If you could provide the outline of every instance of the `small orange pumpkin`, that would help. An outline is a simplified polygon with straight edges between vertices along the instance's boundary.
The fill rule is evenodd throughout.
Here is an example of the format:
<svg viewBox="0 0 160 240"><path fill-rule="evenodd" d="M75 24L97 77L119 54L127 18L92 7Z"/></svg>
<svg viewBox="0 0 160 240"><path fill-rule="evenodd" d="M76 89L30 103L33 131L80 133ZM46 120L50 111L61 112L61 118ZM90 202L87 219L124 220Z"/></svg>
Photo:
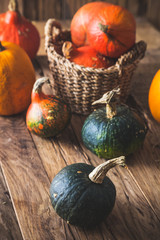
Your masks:
<svg viewBox="0 0 160 240"><path fill-rule="evenodd" d="M152 81L150 86L148 98L149 108L154 119L158 122L160 122L160 68L155 75Z"/></svg>
<svg viewBox="0 0 160 240"><path fill-rule="evenodd" d="M115 63L115 60L102 55L98 53L95 49L90 46L84 46L77 48L71 42L67 41L65 42L64 43L62 49L63 55L72 62L85 67L102 68L107 68L111 66Z"/></svg>
<svg viewBox="0 0 160 240"><path fill-rule="evenodd" d="M41 78L36 80L32 90L31 101L31 103L27 111L26 117L26 121L27 127L31 132L40 136L41 137L53 137L60 133L66 128L70 121L71 117L71 110L68 104L65 103L60 97L43 93L42 88L45 83L49 85L50 85L50 81L48 77L43 77Z"/></svg>
<svg viewBox="0 0 160 240"><path fill-rule="evenodd" d="M26 52L22 48L17 45L13 43L7 42L0 42L0 98L0 115L11 115L16 114L21 112L27 108L30 102L30 98L33 85L35 81L35 71L33 67L32 63Z"/></svg>
<svg viewBox="0 0 160 240"><path fill-rule="evenodd" d="M27 53L32 60L36 55L38 51L40 43L40 36L38 31L34 25L28 20L23 16L20 13L18 9L18 4L17 0L10 0L9 5L9 10L5 13L0 14L0 41L6 41L15 43L23 48Z"/></svg>

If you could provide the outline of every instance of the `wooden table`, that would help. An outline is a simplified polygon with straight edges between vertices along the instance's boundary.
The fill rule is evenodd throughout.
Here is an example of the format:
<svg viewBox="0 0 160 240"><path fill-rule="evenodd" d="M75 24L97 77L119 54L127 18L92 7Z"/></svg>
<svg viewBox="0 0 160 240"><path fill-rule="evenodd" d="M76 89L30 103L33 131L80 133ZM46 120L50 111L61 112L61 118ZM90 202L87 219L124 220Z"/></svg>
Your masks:
<svg viewBox="0 0 160 240"><path fill-rule="evenodd" d="M149 112L147 100L149 86L154 75L159 68L160 64L160 33L155 29L144 19L137 19L137 41L141 39L147 41L148 47L145 58L141 61L132 79L132 86L131 93L140 104L146 114L150 128L145 141L143 148L131 156L127 158L128 170L118 167L111 169L108 175L115 185L117 192L116 202L113 210L109 217L99 226L93 230L80 229L76 227L69 225L56 214L51 205L49 197L49 190L50 184L53 178L58 171L67 164L78 162L85 162L96 166L106 160L100 159L94 155L84 147L81 138L81 128L86 117L73 114L71 123L65 131L60 135L53 139L44 139L32 134L27 130L25 120L25 113L9 117L0 117L0 159L1 167L0 176L1 180L0 191L0 240L9 240L49 240L53 239L58 240L102 240L156 240L160 239L160 140L160 125L154 121ZM48 67L47 58L44 48L44 22L42 23L35 23L41 35L41 46L34 64L37 78L44 76L51 76ZM64 25L69 26L67 21ZM11 204L13 204L14 211Z"/></svg>

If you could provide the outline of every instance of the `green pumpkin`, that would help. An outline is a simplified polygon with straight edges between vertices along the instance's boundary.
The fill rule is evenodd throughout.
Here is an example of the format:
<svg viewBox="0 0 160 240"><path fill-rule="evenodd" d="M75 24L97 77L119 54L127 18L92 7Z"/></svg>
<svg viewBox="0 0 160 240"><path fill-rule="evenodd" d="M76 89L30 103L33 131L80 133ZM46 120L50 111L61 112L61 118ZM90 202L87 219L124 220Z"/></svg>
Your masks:
<svg viewBox="0 0 160 240"><path fill-rule="evenodd" d="M143 143L148 129L145 121L137 112L126 105L119 103L107 103L106 107L102 107L96 110L89 115L85 121L82 130L82 139L84 144L88 149L99 157L107 159L112 158L123 155L127 156L132 153L139 149Z"/></svg>
<svg viewBox="0 0 160 240"><path fill-rule="evenodd" d="M105 176L107 171L111 168L117 165L124 165L124 157L116 158L102 164L95 168L91 165L83 163L77 163L69 165L64 168L56 175L51 184L50 188L50 192L51 202L53 207L58 215L69 223L76 226L90 228L95 226L105 219L109 214L112 210L114 206L116 195L116 190L114 185L110 179Z"/></svg>

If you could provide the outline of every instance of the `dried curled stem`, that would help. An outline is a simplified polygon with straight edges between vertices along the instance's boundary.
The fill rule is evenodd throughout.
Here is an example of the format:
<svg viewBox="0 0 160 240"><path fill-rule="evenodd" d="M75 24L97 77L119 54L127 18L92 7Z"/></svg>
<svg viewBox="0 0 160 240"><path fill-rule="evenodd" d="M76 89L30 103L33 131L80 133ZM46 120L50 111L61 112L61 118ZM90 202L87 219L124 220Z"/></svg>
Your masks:
<svg viewBox="0 0 160 240"><path fill-rule="evenodd" d="M92 182L101 184L103 181L106 175L109 170L117 165L123 166L124 167L126 166L125 161L125 156L120 156L120 157L109 160L99 165L89 174L89 178Z"/></svg>
<svg viewBox="0 0 160 240"><path fill-rule="evenodd" d="M103 97L99 99L92 103L92 105L99 104L106 104L106 110L107 118L111 118L115 116L117 112L116 111L115 103L112 103L111 105L111 100L114 98L112 97L116 98L115 95L119 95L120 93L120 88L118 87L114 88L113 90L109 91L102 96Z"/></svg>

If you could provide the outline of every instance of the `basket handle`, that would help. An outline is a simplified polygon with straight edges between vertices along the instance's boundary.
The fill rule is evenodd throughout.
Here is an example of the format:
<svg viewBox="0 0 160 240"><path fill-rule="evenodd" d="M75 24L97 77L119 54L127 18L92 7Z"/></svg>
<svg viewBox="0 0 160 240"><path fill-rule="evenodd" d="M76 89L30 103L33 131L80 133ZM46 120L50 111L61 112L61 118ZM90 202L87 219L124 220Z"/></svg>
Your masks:
<svg viewBox="0 0 160 240"><path fill-rule="evenodd" d="M134 61L136 63L137 61L137 63L144 57L146 49L147 49L147 44L142 40L138 42L137 42L129 52L121 56L118 60L116 64L119 70L120 75L122 74L122 70L124 66L126 66L130 64Z"/></svg>
<svg viewBox="0 0 160 240"><path fill-rule="evenodd" d="M46 50L49 46L51 42L52 43L53 42L53 28L57 29L55 30L57 31L54 31L56 34L57 36L62 30L61 24L57 21L57 20L53 18L54 19L49 19L46 23L44 31L45 35L45 48Z"/></svg>

